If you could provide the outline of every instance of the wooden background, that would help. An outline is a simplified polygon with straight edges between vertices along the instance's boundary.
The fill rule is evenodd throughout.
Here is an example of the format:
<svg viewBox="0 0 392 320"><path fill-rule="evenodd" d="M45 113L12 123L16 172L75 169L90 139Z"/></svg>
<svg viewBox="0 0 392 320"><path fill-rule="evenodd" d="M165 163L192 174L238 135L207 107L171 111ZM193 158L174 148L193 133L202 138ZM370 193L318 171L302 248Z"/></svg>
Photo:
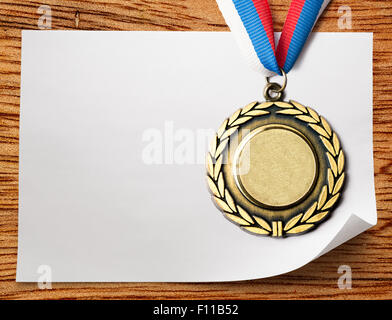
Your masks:
<svg viewBox="0 0 392 320"><path fill-rule="evenodd" d="M52 11L52 29L115 30L173 30L224 31L228 30L214 0L94 0L82 1L48 0L44 1L2 0L0 4L0 299L74 299L116 298L137 299L265 299L278 298L287 299L310 298L333 299L369 298L373 299L392 298L392 223L391 219L392 199L392 78L391 74L392 66L392 4L390 0L334 0L316 27L316 31L335 31L374 32L374 148L376 191L379 221L377 226L297 271L275 278L233 283L192 284L142 283L104 284L53 284L53 290L39 290L36 284L15 283L17 255L18 207L18 149L21 37L21 29L38 29L37 23L40 16L37 12L39 5L48 4ZM350 291L337 289L338 267L344 264L351 266L353 274L353 287ZM270 0L276 29L281 30L288 7L289 0ZM338 30L339 7L343 5L349 5L352 10L352 30Z"/></svg>

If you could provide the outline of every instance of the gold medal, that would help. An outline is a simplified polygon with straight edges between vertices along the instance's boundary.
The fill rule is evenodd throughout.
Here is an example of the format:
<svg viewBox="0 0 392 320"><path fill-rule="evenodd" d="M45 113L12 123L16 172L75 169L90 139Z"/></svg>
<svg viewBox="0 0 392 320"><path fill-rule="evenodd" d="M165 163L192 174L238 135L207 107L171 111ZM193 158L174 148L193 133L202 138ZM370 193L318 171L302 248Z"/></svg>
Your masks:
<svg viewBox="0 0 392 320"><path fill-rule="evenodd" d="M254 102L235 112L229 119L225 120L213 138L207 158L207 180L214 202L227 218L252 234L279 237L302 234L313 229L328 218L340 198L345 177L344 169L345 159L339 139L326 120L311 108L294 101L284 102L280 100L286 84L286 74L285 81L283 85L268 82L264 94L267 101L262 103Z"/></svg>

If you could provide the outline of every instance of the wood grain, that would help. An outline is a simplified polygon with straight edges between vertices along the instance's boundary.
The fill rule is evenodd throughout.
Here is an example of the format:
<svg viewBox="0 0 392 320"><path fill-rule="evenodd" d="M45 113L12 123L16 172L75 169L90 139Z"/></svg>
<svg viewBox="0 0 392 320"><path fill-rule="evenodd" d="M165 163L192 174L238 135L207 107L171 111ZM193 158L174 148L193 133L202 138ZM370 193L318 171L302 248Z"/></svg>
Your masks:
<svg viewBox="0 0 392 320"><path fill-rule="evenodd" d="M0 295L1 299L94 299L98 298L139 299L277 299L300 299L304 298L337 299L368 299L392 298L392 224L391 220L392 196L392 78L392 34L389 29L392 24L392 8L390 0L355 0L350 1L334 0L316 27L316 31L335 31L374 32L374 150L376 190L379 221L377 226L297 271L275 278L232 283L173 284L163 283L134 283L112 284L108 283L70 284L54 284L52 290L39 290L36 284L15 283L15 274L17 257L18 205L18 145L20 77L21 29L37 29L38 7L44 3L52 8L52 29L113 30L173 30L224 31L228 30L214 0L129 0L62 1L48 0L43 3L34 1L6 0L0 3ZM339 266L344 264L351 266L353 273L353 288L349 290L339 290L337 284ZM283 0L270 0L277 31L282 28L289 1ZM353 20L353 30L338 30L338 8L343 5L351 5Z"/></svg>

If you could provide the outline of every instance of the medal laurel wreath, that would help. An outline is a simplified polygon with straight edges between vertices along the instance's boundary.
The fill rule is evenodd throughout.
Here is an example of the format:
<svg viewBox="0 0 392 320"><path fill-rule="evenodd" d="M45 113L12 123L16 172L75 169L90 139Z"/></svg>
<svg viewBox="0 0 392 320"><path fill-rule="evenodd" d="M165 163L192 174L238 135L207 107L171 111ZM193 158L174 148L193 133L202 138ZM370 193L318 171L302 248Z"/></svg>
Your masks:
<svg viewBox="0 0 392 320"><path fill-rule="evenodd" d="M273 230L273 226L259 216L249 213L237 204L226 187L226 183L222 172L223 154L228 145L230 138L238 129L242 125L256 117L263 116L271 113L267 109L274 105L281 109L276 113L293 116L307 124L318 134L325 148L329 164L327 175L327 184L322 188L317 201L310 206L305 213L300 213L287 222L282 228L282 235L296 235L301 234L313 228L319 223L326 218L330 210L339 198L345 177L344 169L345 159L338 137L331 129L327 121L312 109L294 101L288 102L266 102L262 103L254 102L237 111L228 119L224 121L214 137L207 155L207 179L209 188L216 203L227 217L242 228L253 234L279 236Z"/></svg>

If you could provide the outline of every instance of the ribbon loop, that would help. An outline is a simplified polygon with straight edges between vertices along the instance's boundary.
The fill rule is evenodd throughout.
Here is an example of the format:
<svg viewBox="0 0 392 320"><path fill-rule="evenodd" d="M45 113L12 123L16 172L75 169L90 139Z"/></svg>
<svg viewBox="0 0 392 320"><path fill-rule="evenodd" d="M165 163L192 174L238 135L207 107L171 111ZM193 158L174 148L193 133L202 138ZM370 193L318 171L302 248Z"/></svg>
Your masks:
<svg viewBox="0 0 392 320"><path fill-rule="evenodd" d="M279 43L276 50L274 37L273 22L268 0L217 0L220 9L227 23L234 34L248 61L253 68L267 76L274 74L281 74L280 67L287 73L291 70L299 56L306 41L318 18L331 0L292 0Z"/></svg>

